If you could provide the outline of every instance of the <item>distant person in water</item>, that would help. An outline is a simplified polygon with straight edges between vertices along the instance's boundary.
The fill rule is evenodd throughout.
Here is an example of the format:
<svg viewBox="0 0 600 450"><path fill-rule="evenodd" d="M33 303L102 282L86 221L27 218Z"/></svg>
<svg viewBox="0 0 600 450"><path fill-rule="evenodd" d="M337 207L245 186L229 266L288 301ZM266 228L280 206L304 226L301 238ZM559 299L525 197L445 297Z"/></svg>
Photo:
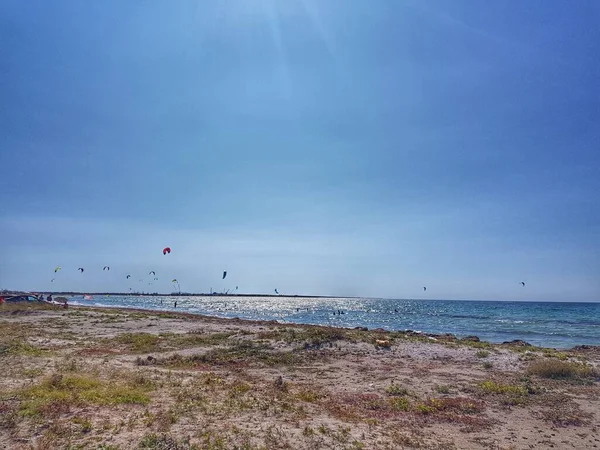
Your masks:
<svg viewBox="0 0 600 450"><path fill-rule="evenodd" d="M175 301L174 304L174 308L177 308L177 301Z"/></svg>

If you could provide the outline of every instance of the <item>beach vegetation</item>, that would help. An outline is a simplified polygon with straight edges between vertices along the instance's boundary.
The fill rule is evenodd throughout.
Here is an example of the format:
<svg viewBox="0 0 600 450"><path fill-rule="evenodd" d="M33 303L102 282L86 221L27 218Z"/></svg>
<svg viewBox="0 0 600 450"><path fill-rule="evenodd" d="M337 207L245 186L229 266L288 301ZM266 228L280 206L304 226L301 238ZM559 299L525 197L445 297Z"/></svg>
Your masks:
<svg viewBox="0 0 600 450"><path fill-rule="evenodd" d="M69 411L72 406L91 405L146 404L151 400L148 393L151 389L128 383L120 383L115 380L103 381L91 375L82 374L65 376L55 373L38 383L19 391L19 396L22 401L20 411L23 416L53 416Z"/></svg>
<svg viewBox="0 0 600 450"><path fill-rule="evenodd" d="M234 333L228 332L206 333L193 332L185 333L166 333L154 334L140 332L142 333L125 333L113 338L103 340L99 344L105 346L115 343L125 347L125 352L138 353L162 352L194 347L213 346L224 344Z"/></svg>
<svg viewBox="0 0 600 450"><path fill-rule="evenodd" d="M82 433L87 433L91 432L93 427L92 422L89 417L82 417L76 416L71 419L71 422L79 426Z"/></svg>
<svg viewBox="0 0 600 450"><path fill-rule="evenodd" d="M168 432L173 424L177 423L178 417L174 410L170 409L160 409L154 413L148 410L145 411L143 421L146 426L155 428L158 432Z"/></svg>
<svg viewBox="0 0 600 450"><path fill-rule="evenodd" d="M270 366L292 366L298 364L304 360L300 351L276 351L266 344L243 340L227 347L213 348L204 353L184 356L177 354L164 358L156 358L156 364L175 368L198 367L204 365L241 365L256 364Z"/></svg>
<svg viewBox="0 0 600 450"><path fill-rule="evenodd" d="M513 405L522 405L528 402L529 390L526 385L518 384L507 384L501 383L491 380L487 380L478 384L478 386L482 393L496 395L500 399L500 403L508 406Z"/></svg>
<svg viewBox="0 0 600 450"><path fill-rule="evenodd" d="M590 365L584 363L564 361L553 359L540 359L531 363L527 370L528 374L538 376L543 378L571 380L584 379L594 379L600 377L600 372Z"/></svg>
<svg viewBox="0 0 600 450"><path fill-rule="evenodd" d="M162 433L157 434L155 433L150 433L143 436L138 445L138 449L153 450L192 450L201 449L195 445L190 445L189 439L180 440L168 434ZM224 449L228 447L221 446L220 443L216 446L211 443L210 446L204 446L201 448L213 449Z"/></svg>
<svg viewBox="0 0 600 450"><path fill-rule="evenodd" d="M44 369L43 369L39 367L30 367L32 368L23 369L21 373L23 377L32 378L36 378L40 376L44 373Z"/></svg>
<svg viewBox="0 0 600 450"><path fill-rule="evenodd" d="M541 411L541 415L542 419L557 427L568 427L573 426L577 427L589 424L592 418L594 417L592 413L584 412L577 403L568 398L562 399L553 399L558 401L554 401L552 406Z"/></svg>
<svg viewBox="0 0 600 450"><path fill-rule="evenodd" d="M125 345L129 351L136 352L145 353L157 351L160 339L161 338L157 335L146 333L124 333L116 337L115 341L120 344Z"/></svg>
<svg viewBox="0 0 600 450"><path fill-rule="evenodd" d="M226 332L206 333L199 331L192 331L185 334L169 335L160 335L164 337L169 337L173 345L189 347L198 346L206 346L221 345L227 342L235 333L231 332Z"/></svg>
<svg viewBox="0 0 600 450"><path fill-rule="evenodd" d="M4 342L0 342L0 355L23 356L41 356L48 353L48 350L42 349L29 343L25 341L20 338L14 338L12 339L4 340Z"/></svg>
<svg viewBox="0 0 600 450"><path fill-rule="evenodd" d="M50 353L48 349L42 348L29 342L29 339L39 334L38 328L32 325L5 321L0 321L0 357L5 356L42 356Z"/></svg>
<svg viewBox="0 0 600 450"><path fill-rule="evenodd" d="M389 404L392 410L397 411L408 411L411 409L411 405L409 400L405 397L394 397L389 399Z"/></svg>
<svg viewBox="0 0 600 450"><path fill-rule="evenodd" d="M548 358L555 358L561 361L565 361L569 359L569 355L567 353L563 352L553 349L543 349L543 356L547 357Z"/></svg>
<svg viewBox="0 0 600 450"><path fill-rule="evenodd" d="M347 330L333 327L312 327L300 328L289 327L261 334L258 336L267 339L274 339L289 343L304 343L308 346L313 347L320 347L326 345L333 345L334 342L348 339Z"/></svg>
<svg viewBox="0 0 600 450"><path fill-rule="evenodd" d="M451 390L451 387L447 385L436 385L434 389L437 393L444 394L450 394Z"/></svg>
<svg viewBox="0 0 600 450"><path fill-rule="evenodd" d="M482 402L472 399L464 397L446 397L442 398L430 398L423 402L416 405L415 409L424 414L428 414L436 412L449 411L465 414L473 414L482 412L485 408Z"/></svg>
<svg viewBox="0 0 600 450"><path fill-rule="evenodd" d="M480 349L488 349L492 347L492 344L488 342L484 341L475 341L477 342L471 341L467 341L465 342L461 341L461 344L465 345L469 347Z"/></svg>
<svg viewBox="0 0 600 450"><path fill-rule="evenodd" d="M408 390L405 388L397 384L393 383L392 383L385 389L386 393L390 396L404 396L408 394Z"/></svg>
<svg viewBox="0 0 600 450"><path fill-rule="evenodd" d="M478 358L487 358L490 354L490 352L486 350L480 350L476 352L475 356Z"/></svg>
<svg viewBox="0 0 600 450"><path fill-rule="evenodd" d="M294 397L304 402L311 403L316 403L323 398L324 398L324 394L318 391L310 389L301 389L299 392L295 393Z"/></svg>
<svg viewBox="0 0 600 450"><path fill-rule="evenodd" d="M504 394L527 395L527 390L524 385L511 384L507 384L499 383L491 380L487 380L480 383L479 386L483 392L487 393Z"/></svg>

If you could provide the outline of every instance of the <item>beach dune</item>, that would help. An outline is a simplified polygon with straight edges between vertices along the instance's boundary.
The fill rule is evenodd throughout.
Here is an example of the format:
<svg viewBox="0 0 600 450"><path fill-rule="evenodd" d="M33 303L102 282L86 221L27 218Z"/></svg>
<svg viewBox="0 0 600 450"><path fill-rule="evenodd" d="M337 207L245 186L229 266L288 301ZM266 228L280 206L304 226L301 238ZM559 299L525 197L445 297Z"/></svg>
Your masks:
<svg viewBox="0 0 600 450"><path fill-rule="evenodd" d="M583 347L567 351L544 349L517 342L510 345L493 345L474 339L459 339L450 335L436 337L409 333L282 324L272 321L249 321L160 312L72 307L67 310L46 305L0 305L0 364L4 376L0 391L0 448L199 448L282 448L391 449L406 448L459 449L600 448L597 413L600 409L599 369L600 355L596 347Z"/></svg>

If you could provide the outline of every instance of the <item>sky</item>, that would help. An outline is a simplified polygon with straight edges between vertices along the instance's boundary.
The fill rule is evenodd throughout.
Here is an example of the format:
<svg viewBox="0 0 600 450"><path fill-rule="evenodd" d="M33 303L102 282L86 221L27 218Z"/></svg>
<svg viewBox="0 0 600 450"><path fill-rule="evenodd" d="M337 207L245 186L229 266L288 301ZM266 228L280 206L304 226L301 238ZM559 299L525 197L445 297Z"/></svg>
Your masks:
<svg viewBox="0 0 600 450"><path fill-rule="evenodd" d="M600 301L600 4L596 2L501 1L495 2L406 0L369 2L338 0L273 0L98 2L4 0L0 5L0 289L171 292L176 277L183 291L238 290L245 293L271 293L410 298L505 300Z"/></svg>

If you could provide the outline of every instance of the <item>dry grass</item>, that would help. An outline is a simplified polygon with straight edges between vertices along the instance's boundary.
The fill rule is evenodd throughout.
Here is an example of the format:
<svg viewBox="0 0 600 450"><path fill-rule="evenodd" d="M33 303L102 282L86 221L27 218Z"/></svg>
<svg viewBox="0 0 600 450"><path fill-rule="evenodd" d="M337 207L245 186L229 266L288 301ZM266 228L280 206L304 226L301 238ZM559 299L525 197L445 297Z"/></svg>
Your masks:
<svg viewBox="0 0 600 450"><path fill-rule="evenodd" d="M206 353L184 356L177 354L164 358L156 358L152 364L182 369L191 368L207 368L213 366L247 366L251 365L272 366L293 366L299 364L304 361L304 354L300 351L276 351L266 344L256 343L252 341L244 340L227 347L209 349ZM143 360L138 360L138 365L147 365L147 362Z"/></svg>
<svg viewBox="0 0 600 450"><path fill-rule="evenodd" d="M10 322L0 321L0 356L41 356L47 351L27 341L31 336L35 336L37 331L36 327L28 324L17 324ZM21 311L19 308L15 311Z"/></svg>
<svg viewBox="0 0 600 450"><path fill-rule="evenodd" d="M168 333L155 334L147 333L124 333L114 338L102 340L98 345L105 348L113 344L118 345L124 352L133 353L145 353L171 351L180 349L207 346L213 346L225 343L233 333L221 333L208 334L198 333L188 333L184 334Z"/></svg>
<svg viewBox="0 0 600 450"><path fill-rule="evenodd" d="M55 417L69 411L72 407L86 405L146 404L151 400L147 393L153 388L145 383L141 385L133 381L125 383L101 380L92 375L81 374L64 376L56 373L40 382L17 393L21 401L20 413L25 416L32 416Z"/></svg>
<svg viewBox="0 0 600 450"><path fill-rule="evenodd" d="M455 397L453 398L431 398L422 403L415 405L415 410L421 413L428 414L439 412L452 412L466 414L474 414L483 412L485 408L483 402L464 397Z"/></svg>
<svg viewBox="0 0 600 450"><path fill-rule="evenodd" d="M490 380L486 380L478 384L481 393L486 394L491 394L497 397L501 404L508 406L515 405L525 405L529 400L529 390L527 386L522 384L506 384Z"/></svg>
<svg viewBox="0 0 600 450"><path fill-rule="evenodd" d="M486 350L480 350L476 352L475 356L478 358L487 358L490 354L490 352Z"/></svg>
<svg viewBox="0 0 600 450"><path fill-rule="evenodd" d="M577 404L570 399L560 395L558 396L552 396L551 406L540 412L541 419L551 423L555 426L560 427L569 427L571 426L578 427L589 424L594 415L582 411L578 404Z"/></svg>
<svg viewBox="0 0 600 450"><path fill-rule="evenodd" d="M550 359L545 359L532 362L527 370L529 374L545 378L574 380L591 379L596 379L600 377L599 372L591 366L583 363L576 362L572 362Z"/></svg>
<svg viewBox="0 0 600 450"><path fill-rule="evenodd" d="M502 394L506 394L520 396L526 396L528 392L525 386L513 384L504 384L489 380L479 383L479 386L483 392L490 393Z"/></svg>
<svg viewBox="0 0 600 450"><path fill-rule="evenodd" d="M391 396L403 396L408 394L408 389L397 384L393 383L387 388L386 389L386 393Z"/></svg>

